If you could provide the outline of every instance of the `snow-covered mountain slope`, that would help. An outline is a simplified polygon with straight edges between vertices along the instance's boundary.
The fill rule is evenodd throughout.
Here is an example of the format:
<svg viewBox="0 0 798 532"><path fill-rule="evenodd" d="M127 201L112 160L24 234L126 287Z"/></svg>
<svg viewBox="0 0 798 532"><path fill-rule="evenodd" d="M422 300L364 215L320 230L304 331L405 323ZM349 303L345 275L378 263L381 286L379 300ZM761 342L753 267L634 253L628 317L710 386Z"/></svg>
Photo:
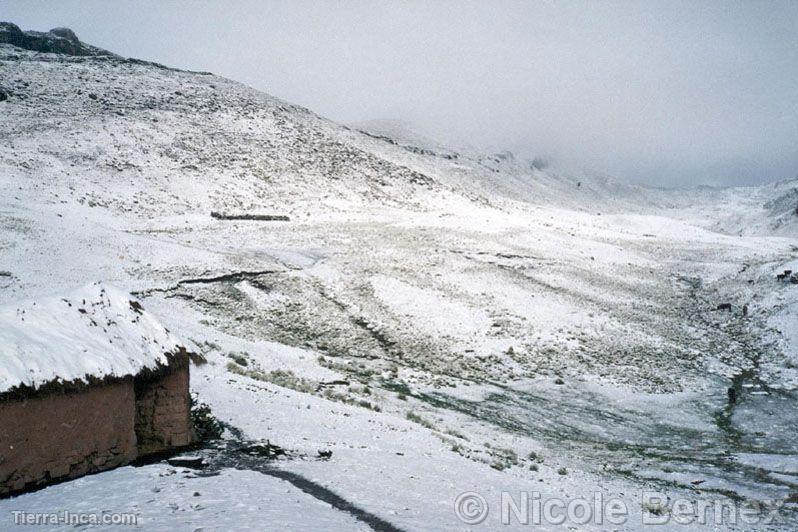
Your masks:
<svg viewBox="0 0 798 532"><path fill-rule="evenodd" d="M416 151L427 150L431 153L436 153L453 156L458 156L457 150L451 148L425 134L420 132L409 122L391 119L376 119L347 125L351 128L374 137L380 138L390 143L400 145L409 151Z"/></svg>
<svg viewBox="0 0 798 532"><path fill-rule="evenodd" d="M741 235L718 232L728 213L716 197L663 193L589 176L565 176L510 158L432 149L339 126L307 111L227 79L111 56L72 56L37 52L0 44L0 84L10 94L0 108L0 301L10 303L103 280L135 293L165 326L201 349L210 363L192 369L193 387L221 418L249 438L267 438L290 449L296 458L274 466L308 479L397 527L418 530L463 528L452 508L458 492L479 491L494 505L501 490L520 491L532 486L547 496L591 497L596 490L622 498L634 516L622 529L639 529L642 490L653 489L695 499L782 500L796 489L791 470L771 456L798 457L794 434L797 376L798 285L776 280L775 274L796 266L798 238L782 228L780 237L763 230ZM194 524L185 511L207 516L209 528L229 522L211 505L188 502L194 476L175 475L179 482L114 472L102 476L110 492L124 493L128 487L165 489L181 512L140 511L150 528ZM41 508L42 498L76 497L72 487L56 486L36 495L0 502L0 508ZM743 217L757 218L760 201L772 194L764 189L732 191ZM225 215L287 214L289 221L225 220ZM137 496L108 502L118 510L159 498ZM499 526L499 512L494 508L483 527ZM728 387L740 390L737 404L728 405ZM315 460L319 448L334 451L330 460Z"/></svg>
<svg viewBox="0 0 798 532"><path fill-rule="evenodd" d="M689 218L714 230L730 234L745 235L779 235L787 237L795 237L798 233L798 178L763 185L758 187L714 188L703 187L688 191L673 190L666 193L674 205L682 207Z"/></svg>
<svg viewBox="0 0 798 532"><path fill-rule="evenodd" d="M440 187L429 177L388 162L344 142L339 128L300 108L285 103L231 81L205 74L181 72L133 61L103 57L90 58L31 53L5 45L0 53L4 63L4 83L12 93L3 110L4 165L23 170L23 185L36 189L36 177L46 171L51 177L41 194L101 206L136 217L258 207L278 210L301 217L337 209L340 202L348 205L398 202L410 206L417 191ZM22 135L17 125L28 124ZM169 212L162 211L168 197Z"/></svg>
<svg viewBox="0 0 798 532"><path fill-rule="evenodd" d="M529 160L515 156L512 152L485 153L473 148L453 148L429 139L401 122L381 120L354 125L357 130L366 134L372 141L365 144L367 148L391 160L410 161L405 162L431 175L436 175L457 188L490 198L494 204L508 201L559 206L587 212L629 212L671 203L657 191L623 183L610 177L592 173L564 171L549 167L545 160L537 158ZM352 141L361 142L368 139L356 137Z"/></svg>

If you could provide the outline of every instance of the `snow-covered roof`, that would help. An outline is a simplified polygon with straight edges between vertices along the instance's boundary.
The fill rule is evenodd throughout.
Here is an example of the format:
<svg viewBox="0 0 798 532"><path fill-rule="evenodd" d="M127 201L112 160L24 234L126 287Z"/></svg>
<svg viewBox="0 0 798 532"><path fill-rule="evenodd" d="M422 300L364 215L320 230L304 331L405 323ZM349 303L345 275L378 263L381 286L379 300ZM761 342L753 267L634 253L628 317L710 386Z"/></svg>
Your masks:
<svg viewBox="0 0 798 532"><path fill-rule="evenodd" d="M21 385L36 387L55 380L64 381L84 380L88 377L124 376L137 374L145 368L154 368L167 362L167 353L184 344L165 328L130 295L111 286L100 284L92 284L63 296L48 297L0 306L0 393Z"/></svg>

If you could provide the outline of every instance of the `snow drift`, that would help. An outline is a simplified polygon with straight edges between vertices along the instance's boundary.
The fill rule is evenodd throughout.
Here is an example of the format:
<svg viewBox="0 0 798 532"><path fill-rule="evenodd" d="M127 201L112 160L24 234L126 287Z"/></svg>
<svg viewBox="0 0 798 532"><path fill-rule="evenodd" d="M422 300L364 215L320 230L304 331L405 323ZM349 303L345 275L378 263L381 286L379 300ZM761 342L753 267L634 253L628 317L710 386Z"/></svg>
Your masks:
<svg viewBox="0 0 798 532"><path fill-rule="evenodd" d="M97 283L83 287L63 297L56 296L0 306L0 393L22 385L34 387L56 380L65 382L110 376L121 377L136 374L146 368L153 369L167 363L167 354L183 344L164 327L131 296L111 286Z"/></svg>

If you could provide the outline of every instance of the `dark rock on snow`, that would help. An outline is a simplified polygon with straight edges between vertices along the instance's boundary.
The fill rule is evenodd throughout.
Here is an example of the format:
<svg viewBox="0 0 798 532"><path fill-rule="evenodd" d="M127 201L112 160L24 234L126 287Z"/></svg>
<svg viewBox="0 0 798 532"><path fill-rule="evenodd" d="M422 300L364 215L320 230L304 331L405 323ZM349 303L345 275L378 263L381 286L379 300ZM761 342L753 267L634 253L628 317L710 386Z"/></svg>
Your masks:
<svg viewBox="0 0 798 532"><path fill-rule="evenodd" d="M727 391L728 399L728 403L731 404L736 404L737 400L737 392L735 388L731 387L729 387Z"/></svg>
<svg viewBox="0 0 798 532"><path fill-rule="evenodd" d="M194 456L183 456L181 457L174 457L167 459L167 464L177 467L183 467L195 469L201 469L206 466L202 457Z"/></svg>
<svg viewBox="0 0 798 532"><path fill-rule="evenodd" d="M211 215L212 218L223 220L240 220L263 221L290 221L289 217L285 215L261 214L226 214L213 211L212 210Z"/></svg>
<svg viewBox="0 0 798 532"><path fill-rule="evenodd" d="M239 447L239 452L252 456L257 456L271 459L286 455L286 451L282 448L276 445L272 444L267 440L265 444L261 443L256 443Z"/></svg>
<svg viewBox="0 0 798 532"><path fill-rule="evenodd" d="M45 53L55 53L76 56L115 56L111 52L81 42L73 31L67 28L55 28L47 32L24 31L14 24L9 22L0 22L0 43L10 44L25 49Z"/></svg>

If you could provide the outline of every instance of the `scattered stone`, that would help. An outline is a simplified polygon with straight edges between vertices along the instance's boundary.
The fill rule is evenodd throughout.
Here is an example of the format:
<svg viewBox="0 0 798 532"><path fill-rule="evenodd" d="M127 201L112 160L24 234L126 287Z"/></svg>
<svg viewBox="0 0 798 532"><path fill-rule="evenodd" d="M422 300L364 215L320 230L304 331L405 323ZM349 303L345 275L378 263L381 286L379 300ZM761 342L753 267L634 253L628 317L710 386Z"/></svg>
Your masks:
<svg viewBox="0 0 798 532"><path fill-rule="evenodd" d="M244 446L238 449L239 452L252 456L257 456L269 459L274 459L286 455L286 451L280 447L272 444L267 440L265 444L261 443L257 443Z"/></svg>
<svg viewBox="0 0 798 532"><path fill-rule="evenodd" d="M732 307L731 303L722 303L717 306L717 310L724 310L731 311Z"/></svg>
<svg viewBox="0 0 798 532"><path fill-rule="evenodd" d="M667 513L668 509L663 505L659 504L645 503L642 505L643 509L656 516L660 516Z"/></svg>
<svg viewBox="0 0 798 532"><path fill-rule="evenodd" d="M318 385L316 391L319 391L325 388L332 386L348 386L351 382L344 380L332 380L334 381L320 382Z"/></svg>
<svg viewBox="0 0 798 532"><path fill-rule="evenodd" d="M289 217L285 215L259 214L225 214L213 211L212 210L211 215L212 218L223 220L236 220L259 221L290 221Z"/></svg>
<svg viewBox="0 0 798 532"><path fill-rule="evenodd" d="M180 456L178 457L173 457L166 460L168 464L177 467L182 467L194 469L201 469L205 467L204 458L197 456Z"/></svg>
<svg viewBox="0 0 798 532"><path fill-rule="evenodd" d="M553 382L557 385L564 385L565 383L563 379L559 378L558 378Z"/></svg>
<svg viewBox="0 0 798 532"><path fill-rule="evenodd" d="M785 269L784 271L776 276L777 280L790 282L794 284L798 283L798 274L793 274L793 270L789 269Z"/></svg>

